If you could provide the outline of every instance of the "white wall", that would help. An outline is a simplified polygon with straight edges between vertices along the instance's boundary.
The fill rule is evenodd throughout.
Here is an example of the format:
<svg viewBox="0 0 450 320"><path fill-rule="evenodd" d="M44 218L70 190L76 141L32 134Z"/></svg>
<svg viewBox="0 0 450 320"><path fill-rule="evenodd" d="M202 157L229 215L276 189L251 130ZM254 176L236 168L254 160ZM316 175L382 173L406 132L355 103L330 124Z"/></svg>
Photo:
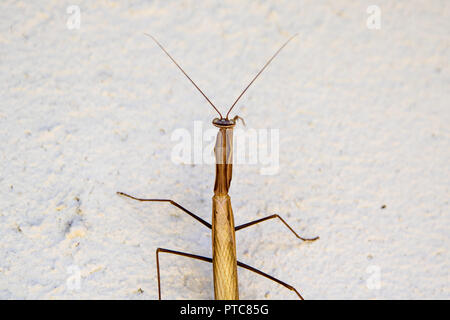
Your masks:
<svg viewBox="0 0 450 320"><path fill-rule="evenodd" d="M261 1L248 4L233 0L221 5L211 2L146 2L81 1L79 30L66 10L73 2L49 1L29 2L1 1L0 14L0 299L98 298L157 299L155 252L157 246L211 256L210 231L171 205L139 203L115 195L118 190L145 197L170 198L210 221L214 167L207 165L177 165L171 161L171 132L182 127L192 131L195 120L201 120L206 130L215 114L208 104L144 32L152 33L161 41L217 106L225 111L273 52L292 34L299 33L247 92L235 109L245 119L249 129L280 129L280 169L277 175L259 175L260 165L235 165L231 193L236 225L277 212L304 236L321 235L316 243L299 242L280 222L272 221L237 232L237 249L240 260L294 285L307 299L448 299L450 112L449 42L450 12L449 1ZM211 265L165 254L161 258L164 299L213 299ZM243 269L239 273L241 299L296 299L295 294ZM375 4L381 9L381 29L369 29L367 7ZM80 273L79 288L76 281L77 269Z"/></svg>

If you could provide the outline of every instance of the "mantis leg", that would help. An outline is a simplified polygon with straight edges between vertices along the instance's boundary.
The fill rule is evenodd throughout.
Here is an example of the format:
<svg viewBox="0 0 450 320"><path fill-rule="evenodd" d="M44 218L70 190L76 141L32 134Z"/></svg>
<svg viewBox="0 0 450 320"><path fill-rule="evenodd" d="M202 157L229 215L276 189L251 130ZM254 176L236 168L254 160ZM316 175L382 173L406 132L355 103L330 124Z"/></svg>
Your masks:
<svg viewBox="0 0 450 320"><path fill-rule="evenodd" d="M157 272L158 286L158 293L160 301L161 299L160 272L159 265L159 253L161 252L174 254L191 258L207 262L212 263L212 259L206 257L177 251L161 248L157 248L156 253ZM278 279L250 266L239 261L236 262L238 266L256 273L273 281L296 293L298 297L302 300L304 300L300 293L292 286Z"/></svg>
<svg viewBox="0 0 450 320"><path fill-rule="evenodd" d="M160 252L169 253L173 254L187 257L212 263L212 259L210 258L205 257L197 255L182 252L161 248L157 248L156 253L157 274L158 286L158 296L160 301L161 299L161 292L160 277L159 258L159 254Z"/></svg>
<svg viewBox="0 0 450 320"><path fill-rule="evenodd" d="M126 194L122 192L117 192L118 195L120 195L133 199L133 200L151 202L168 202L176 207L180 209L210 229L212 228L211 224L207 222L193 213L183 207L174 201L169 199L147 199L137 198L133 196Z"/></svg>
<svg viewBox="0 0 450 320"><path fill-rule="evenodd" d="M235 227L235 231L237 231L256 224L270 219L276 218L280 219L283 224L298 238L304 241L313 241L319 239L319 237L318 236L313 238L304 238L298 235L278 214L274 214L248 223Z"/></svg>
<svg viewBox="0 0 450 320"><path fill-rule="evenodd" d="M257 269L243 263L239 261L237 261L237 264L238 266L254 272L273 281L278 283L279 284L292 291L294 291L301 300L305 300L304 299L298 291L292 286L280 280L261 271Z"/></svg>

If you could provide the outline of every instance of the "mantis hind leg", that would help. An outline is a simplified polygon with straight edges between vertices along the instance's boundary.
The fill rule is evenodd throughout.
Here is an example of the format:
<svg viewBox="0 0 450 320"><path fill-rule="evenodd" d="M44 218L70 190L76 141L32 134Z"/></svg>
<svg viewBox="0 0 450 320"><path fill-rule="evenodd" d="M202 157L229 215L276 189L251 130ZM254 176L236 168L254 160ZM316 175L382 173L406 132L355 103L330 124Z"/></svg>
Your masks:
<svg viewBox="0 0 450 320"><path fill-rule="evenodd" d="M172 250L161 248L157 248L156 253L157 276L158 284L158 296L160 301L161 299L161 289L160 276L159 257L159 253L161 252L165 253L169 253L195 259L212 263L212 259L210 258L205 257L197 255Z"/></svg>
<svg viewBox="0 0 450 320"><path fill-rule="evenodd" d="M256 273L273 281L281 285L290 290L295 292L298 297L302 300L304 300L304 299L300 293L292 286L276 278L257 269L243 263L239 261L237 261L237 264L238 266L246 269Z"/></svg>
<svg viewBox="0 0 450 320"><path fill-rule="evenodd" d="M160 278L159 257L160 252L173 254L187 257L207 262L212 263L212 259L210 258L192 254L161 248L157 248L156 253L157 272L158 288L158 292L159 300L161 300L161 291ZM282 281L259 270L241 262L237 261L238 266L256 273L273 281L296 293L296 294L301 300L305 300L300 293L292 286Z"/></svg>
<svg viewBox="0 0 450 320"><path fill-rule="evenodd" d="M211 224L207 222L201 218L190 211L186 209L174 201L169 199L148 199L138 198L127 194L122 192L115 192L119 195L121 195L129 198L135 200L145 202L167 202L180 209L184 212L204 225L210 229L212 228Z"/></svg>
<svg viewBox="0 0 450 320"><path fill-rule="evenodd" d="M302 237L295 232L284 219L282 219L278 214L274 214L269 216L244 224L235 227L235 231L237 231L245 228L265 221L270 219L277 218L292 232L295 236L303 241L314 241L320 238L317 236L313 238L306 238Z"/></svg>

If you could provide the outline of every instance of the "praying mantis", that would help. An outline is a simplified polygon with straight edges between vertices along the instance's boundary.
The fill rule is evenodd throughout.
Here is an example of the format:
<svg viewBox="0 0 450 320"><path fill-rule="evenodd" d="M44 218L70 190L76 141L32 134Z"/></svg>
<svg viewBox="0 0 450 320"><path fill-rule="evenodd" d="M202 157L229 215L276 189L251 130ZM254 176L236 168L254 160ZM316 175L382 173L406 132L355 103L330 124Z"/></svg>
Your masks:
<svg viewBox="0 0 450 320"><path fill-rule="evenodd" d="M314 241L320 237L308 238L302 237L295 232L284 219L277 214L272 215L244 224L235 227L231 200L228 194L232 178L233 140L233 131L238 119L242 120L238 115L230 120L229 115L236 104L247 90L278 54L296 35L288 39L265 64L238 97L229 109L225 117L220 112L217 108L160 43L151 34L146 34L156 43L203 96L218 114L221 118L216 118L211 122L218 130L214 151L216 163L216 171L214 189L214 195L212 199L212 224L209 223L171 199L145 199L132 196L122 192L117 192L117 194L139 201L148 202L167 202L181 210L212 231L212 258L197 255L163 248L156 248L156 260L158 287L158 296L161 300L161 282L160 277L159 254L164 253L172 254L212 263L213 267L214 293L216 300L239 300L237 267L242 267L274 281L290 290L294 291L298 298L303 299L302 295L292 286L259 270L237 260L235 232L262 222L272 219L278 219L299 239L303 241Z"/></svg>

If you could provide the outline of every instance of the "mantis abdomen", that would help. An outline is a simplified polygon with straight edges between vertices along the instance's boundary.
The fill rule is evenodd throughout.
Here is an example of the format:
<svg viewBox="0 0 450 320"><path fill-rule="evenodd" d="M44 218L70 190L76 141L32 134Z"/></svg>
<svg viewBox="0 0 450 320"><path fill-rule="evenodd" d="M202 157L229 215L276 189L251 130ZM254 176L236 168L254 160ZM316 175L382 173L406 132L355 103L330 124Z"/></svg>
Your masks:
<svg viewBox="0 0 450 320"><path fill-rule="evenodd" d="M233 214L229 195L215 195L213 198L212 234L213 252L213 265L214 291L216 300L239 300L238 288L235 231Z"/></svg>

